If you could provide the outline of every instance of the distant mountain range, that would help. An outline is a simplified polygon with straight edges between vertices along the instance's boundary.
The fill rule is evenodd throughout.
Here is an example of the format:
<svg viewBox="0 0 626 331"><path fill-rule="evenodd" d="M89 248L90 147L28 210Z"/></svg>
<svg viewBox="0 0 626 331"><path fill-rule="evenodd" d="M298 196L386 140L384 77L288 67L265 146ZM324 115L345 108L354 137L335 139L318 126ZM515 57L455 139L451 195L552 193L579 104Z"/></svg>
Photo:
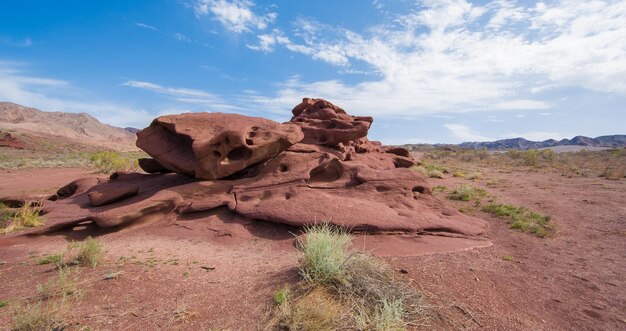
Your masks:
<svg viewBox="0 0 626 331"><path fill-rule="evenodd" d="M612 148L622 147L626 147L626 135L606 135L593 138L582 136L577 136L571 139L566 139L558 140L551 139L543 141L532 141L522 138L516 138L500 140L489 142L464 142L456 146L471 149L480 149L497 150L516 149L521 150L536 149L565 146L607 147Z"/></svg>
<svg viewBox="0 0 626 331"><path fill-rule="evenodd" d="M82 113L48 112L33 108L26 107L10 102L0 102L0 131L11 134L3 140L13 140L12 145L20 142L15 140L14 134L27 135L32 143L44 143L48 141L58 142L63 141L73 142L85 145L100 146L120 150L138 150L135 146L136 135L131 131L102 123L90 115Z"/></svg>

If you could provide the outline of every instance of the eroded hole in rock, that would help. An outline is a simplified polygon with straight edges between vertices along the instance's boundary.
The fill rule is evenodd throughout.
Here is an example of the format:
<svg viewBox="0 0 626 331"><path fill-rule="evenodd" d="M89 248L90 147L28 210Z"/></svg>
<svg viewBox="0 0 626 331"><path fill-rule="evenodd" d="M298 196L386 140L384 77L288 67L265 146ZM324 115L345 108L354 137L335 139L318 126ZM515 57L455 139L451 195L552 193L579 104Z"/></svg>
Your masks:
<svg viewBox="0 0 626 331"><path fill-rule="evenodd" d="M328 129L333 129L337 127L337 124L335 122L331 122L325 127Z"/></svg>
<svg viewBox="0 0 626 331"><path fill-rule="evenodd" d="M252 139L249 138L245 140L246 144L250 146L252 146L254 143Z"/></svg>
<svg viewBox="0 0 626 331"><path fill-rule="evenodd" d="M416 186L411 190L415 193L417 193L422 194L427 193L427 189L423 186Z"/></svg>
<svg viewBox="0 0 626 331"><path fill-rule="evenodd" d="M285 194L285 199L287 200L291 199L292 195L292 194L288 192L286 193Z"/></svg>
<svg viewBox="0 0 626 331"><path fill-rule="evenodd" d="M227 154L226 159L229 161L238 161L247 159L251 157L253 152L249 149L244 147L240 147L232 150Z"/></svg>
<svg viewBox="0 0 626 331"><path fill-rule="evenodd" d="M212 154L215 158L219 158L221 157L221 153L218 151L213 151Z"/></svg>
<svg viewBox="0 0 626 331"><path fill-rule="evenodd" d="M242 202L246 202L251 200L254 198L251 196L247 195L243 195L238 197L238 200Z"/></svg>
<svg viewBox="0 0 626 331"><path fill-rule="evenodd" d="M279 171L282 172L287 172L288 170L288 166L284 164L281 164L279 167Z"/></svg>
<svg viewBox="0 0 626 331"><path fill-rule="evenodd" d="M376 191L379 192L386 192L392 190L389 187L385 186L376 186Z"/></svg>
<svg viewBox="0 0 626 331"><path fill-rule="evenodd" d="M342 177L343 173L343 169L337 158L330 161L322 164L311 170L309 182L330 182L335 181Z"/></svg>

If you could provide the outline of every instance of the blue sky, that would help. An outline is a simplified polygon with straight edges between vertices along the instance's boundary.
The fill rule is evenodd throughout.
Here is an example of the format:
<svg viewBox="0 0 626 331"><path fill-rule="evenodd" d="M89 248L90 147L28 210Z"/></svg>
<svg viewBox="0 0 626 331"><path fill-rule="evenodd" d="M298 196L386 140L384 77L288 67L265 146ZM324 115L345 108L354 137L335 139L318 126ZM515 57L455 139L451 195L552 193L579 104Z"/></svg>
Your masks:
<svg viewBox="0 0 626 331"><path fill-rule="evenodd" d="M90 113L109 125L144 127L157 115L193 111L233 112L287 122L291 109L304 97L323 97L356 115L372 115L375 120L369 137L390 144L476 141L520 137L537 140L582 135L626 134L626 1L589 1L577 0L548 2L496 1L492 2L440 1L265 1L239 0L91 1L3 1L0 7L0 99L46 110Z"/></svg>

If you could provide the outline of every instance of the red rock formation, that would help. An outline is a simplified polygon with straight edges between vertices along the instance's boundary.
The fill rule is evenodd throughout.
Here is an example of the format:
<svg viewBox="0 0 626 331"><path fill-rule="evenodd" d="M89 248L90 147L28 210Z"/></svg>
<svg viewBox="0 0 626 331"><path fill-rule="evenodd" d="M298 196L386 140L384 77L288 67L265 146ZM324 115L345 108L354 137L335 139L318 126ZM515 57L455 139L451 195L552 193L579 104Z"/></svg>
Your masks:
<svg viewBox="0 0 626 331"><path fill-rule="evenodd" d="M27 147L26 144L19 140L9 133L0 133L0 147L7 147L17 149L23 149Z"/></svg>
<svg viewBox="0 0 626 331"><path fill-rule="evenodd" d="M302 139L303 135L297 126L290 124L280 124L270 120L233 114L211 113L187 113L187 114L163 116L154 120L149 127L137 133L137 146L145 151L165 168L178 173L202 179L215 179L225 177L256 163L269 159Z"/></svg>
<svg viewBox="0 0 626 331"><path fill-rule="evenodd" d="M294 120L301 127L291 124L280 124L267 120L236 115L216 114L186 114L161 117L139 133L137 145L153 156L154 160L143 161L145 169L160 172L160 166L180 174L116 173L108 179L77 180L58 191L58 201L45 201L44 206L47 227L35 231L44 232L90 220L103 227L120 226L147 218L172 221L184 216L221 208L248 219L303 226L321 222L328 222L357 231L377 232L396 231L473 236L482 234L488 225L484 221L462 214L433 197L429 185L420 174L407 168L416 163L406 149L385 147L365 137L372 119L350 116L342 109L322 99L306 99L294 109ZM199 181L191 176L213 179Z"/></svg>
<svg viewBox="0 0 626 331"><path fill-rule="evenodd" d="M327 145L331 146L365 137L373 120L371 117L364 117L350 116L341 108L323 99L318 99L304 98L301 104L292 109L293 116L290 122L298 124L302 129L305 136L302 142L308 144L312 144Z"/></svg>

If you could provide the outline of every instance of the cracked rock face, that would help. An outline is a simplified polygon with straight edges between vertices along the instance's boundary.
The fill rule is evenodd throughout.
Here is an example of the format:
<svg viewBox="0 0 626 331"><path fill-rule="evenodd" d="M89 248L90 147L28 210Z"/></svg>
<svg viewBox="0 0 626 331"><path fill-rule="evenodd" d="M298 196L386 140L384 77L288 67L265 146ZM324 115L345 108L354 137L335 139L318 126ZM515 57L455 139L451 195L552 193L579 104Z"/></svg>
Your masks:
<svg viewBox="0 0 626 331"><path fill-rule="evenodd" d="M214 179L226 177L251 165L275 156L292 145L302 140L303 134L298 126L291 124L281 124L265 119L234 114L212 113L188 113L177 115L169 115L156 118L149 127L137 133L137 146L153 157L156 162L171 171L200 179Z"/></svg>
<svg viewBox="0 0 626 331"><path fill-rule="evenodd" d="M79 179L59 190L56 201L45 201L43 208L47 221L45 227L33 231L43 233L91 220L102 227L112 227L138 222L147 219L169 222L219 208L239 217L298 226L327 222L356 231L424 233L453 236L478 236L486 230L487 222L465 215L447 206L433 196L429 185L420 174L408 168L417 163L405 148L383 146L366 138L371 119L350 116L342 109L323 99L305 99L293 111L295 124L279 124L268 120L228 114L187 114L159 117L147 128L138 133L137 145L154 157L141 162L149 174L133 173L115 173L109 178Z"/></svg>

